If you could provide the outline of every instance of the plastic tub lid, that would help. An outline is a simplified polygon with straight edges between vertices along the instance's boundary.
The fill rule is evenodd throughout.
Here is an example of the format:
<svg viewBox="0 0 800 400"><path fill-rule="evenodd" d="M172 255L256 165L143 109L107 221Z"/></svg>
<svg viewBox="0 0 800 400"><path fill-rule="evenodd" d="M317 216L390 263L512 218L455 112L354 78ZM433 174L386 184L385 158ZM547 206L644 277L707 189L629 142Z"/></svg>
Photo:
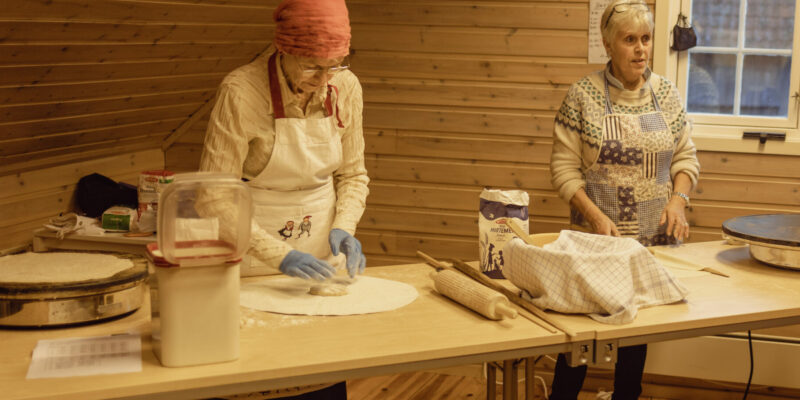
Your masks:
<svg viewBox="0 0 800 400"><path fill-rule="evenodd" d="M252 210L252 199L249 187L232 174L205 172L175 174L175 179L160 195L158 207L158 217L157 240L162 258L169 264L190 265L211 265L242 258L249 247Z"/></svg>
<svg viewBox="0 0 800 400"><path fill-rule="evenodd" d="M233 245L224 241L216 240L200 240L196 241L185 241L176 243L175 253L177 264L168 262L155 241L146 245L148 257L156 267L182 267L205 266L220 264L228 264L233 265L240 262L242 258L231 259L236 250Z"/></svg>

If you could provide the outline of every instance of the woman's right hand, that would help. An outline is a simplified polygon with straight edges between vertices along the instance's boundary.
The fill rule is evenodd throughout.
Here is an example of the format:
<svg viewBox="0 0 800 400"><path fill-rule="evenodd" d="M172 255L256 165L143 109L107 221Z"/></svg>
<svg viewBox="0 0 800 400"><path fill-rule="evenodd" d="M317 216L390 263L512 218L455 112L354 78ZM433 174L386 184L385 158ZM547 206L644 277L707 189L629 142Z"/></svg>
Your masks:
<svg viewBox="0 0 800 400"><path fill-rule="evenodd" d="M583 188L580 188L570 200L571 206L579 211L590 224L595 234L614 236L621 236L614 222L606 215L602 212L600 208L591 201Z"/></svg>
<svg viewBox="0 0 800 400"><path fill-rule="evenodd" d="M587 220L591 225L593 229L594 233L604 235L619 237L620 234L616 226L612 220L598 209L597 211L585 216Z"/></svg>
<svg viewBox="0 0 800 400"><path fill-rule="evenodd" d="M335 275L336 273L335 269L326 262L318 259L310 254L295 250L291 250L282 261L279 267L280 271L289 276L298 277L304 279L313 279L322 281Z"/></svg>

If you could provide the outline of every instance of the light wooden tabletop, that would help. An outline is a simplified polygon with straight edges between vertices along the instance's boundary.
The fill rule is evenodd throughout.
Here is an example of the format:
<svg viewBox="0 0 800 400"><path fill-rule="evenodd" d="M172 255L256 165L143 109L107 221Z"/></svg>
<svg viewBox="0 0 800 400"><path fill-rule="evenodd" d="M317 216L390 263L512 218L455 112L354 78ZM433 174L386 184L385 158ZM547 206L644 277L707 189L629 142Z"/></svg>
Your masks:
<svg viewBox="0 0 800 400"><path fill-rule="evenodd" d="M151 350L147 307L119 320L96 325L56 330L0 330L0 384L3 399L79 399L114 398L169 399L196 398L324 382L486 361L494 361L567 351L571 346L565 333L553 334L524 318L497 322L488 320L436 293L428 276L432 269L423 264L368 268L365 274L410 283L418 289L420 298L399 310L377 314L329 317L293 316L264 313L243 309L244 324L241 329L241 358L233 362L182 368L162 368ZM642 309L633 323L625 325L609 325L596 322L585 316L547 313L571 327L578 335L572 342L613 340L646 342L724 332L726 328L758 327L764 324L783 325L800 321L800 272L769 267L750 258L746 246L731 246L721 242L707 242L659 249L669 257L679 279L691 290L687 302ZM25 380L33 348L40 339L104 335L130 331L141 332L143 337L143 371L138 373L54 379ZM692 269L707 265L727 274L729 278Z"/></svg>
<svg viewBox="0 0 800 400"><path fill-rule="evenodd" d="M127 317L99 325L53 330L0 330L0 386L3 399L28 399L161 398L196 398L335 381L351 378L506 359L528 351L564 352L567 335L560 333L554 334L521 317L512 320L490 321L436 293L428 275L433 269L423 264L412 265L368 268L365 274L413 284L419 292L419 298L401 309L377 314L346 316L289 316L242 309L244 323L241 329L241 355L239 360L227 363L177 368L162 367L152 352L149 336L148 310L142 309ZM104 335L130 331L142 332L143 372L85 377L25 380L35 342L42 339ZM581 339L591 340L591 333L586 333Z"/></svg>

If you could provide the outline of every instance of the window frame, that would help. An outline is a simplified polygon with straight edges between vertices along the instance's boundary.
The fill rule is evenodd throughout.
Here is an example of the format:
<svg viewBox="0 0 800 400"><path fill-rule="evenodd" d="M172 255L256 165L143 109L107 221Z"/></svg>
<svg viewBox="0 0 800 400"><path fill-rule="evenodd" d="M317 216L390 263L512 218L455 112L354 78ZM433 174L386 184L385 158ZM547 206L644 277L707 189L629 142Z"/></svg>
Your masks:
<svg viewBox="0 0 800 400"><path fill-rule="evenodd" d="M699 150L796 155L800 155L800 128L798 114L800 114L800 97L795 97L800 91L800 0L795 0L793 55L790 79L788 118L741 116L724 116L694 113L686 115L693 125L692 137ZM687 97L686 88L686 77L688 70L688 51L678 52L669 48L671 41L672 28L677 22L679 14L688 15L691 22L691 0L658 0L655 5L656 29L654 36L653 59L653 70L675 83L684 102ZM756 139L746 139L741 136L747 131L762 132L785 132L786 141L768 140L764 144ZM669 29L660 28L665 26Z"/></svg>

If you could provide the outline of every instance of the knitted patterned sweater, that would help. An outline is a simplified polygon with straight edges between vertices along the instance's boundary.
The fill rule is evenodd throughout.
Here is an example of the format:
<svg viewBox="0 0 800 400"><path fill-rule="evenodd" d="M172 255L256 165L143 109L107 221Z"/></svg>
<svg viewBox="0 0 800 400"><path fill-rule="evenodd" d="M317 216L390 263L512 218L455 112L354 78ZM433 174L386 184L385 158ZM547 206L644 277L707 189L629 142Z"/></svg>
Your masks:
<svg viewBox="0 0 800 400"><path fill-rule="evenodd" d="M604 76L609 79L609 90L613 111L619 113L640 115L655 110L650 89L652 87L664 115L674 137L674 152L670 169L670 174L674 181L676 173L683 172L692 180L692 186L696 185L699 172L699 163L696 156L696 149L690 137L691 125L687 124L685 111L677 89L669 80L647 70L645 74L646 82L637 90L627 90L610 72L610 64L604 69L584 77L571 86L556 115L550 167L552 185L558 192L560 197L568 203L578 190L585 187L584 173L597 159L602 139L602 122L605 111Z"/></svg>

